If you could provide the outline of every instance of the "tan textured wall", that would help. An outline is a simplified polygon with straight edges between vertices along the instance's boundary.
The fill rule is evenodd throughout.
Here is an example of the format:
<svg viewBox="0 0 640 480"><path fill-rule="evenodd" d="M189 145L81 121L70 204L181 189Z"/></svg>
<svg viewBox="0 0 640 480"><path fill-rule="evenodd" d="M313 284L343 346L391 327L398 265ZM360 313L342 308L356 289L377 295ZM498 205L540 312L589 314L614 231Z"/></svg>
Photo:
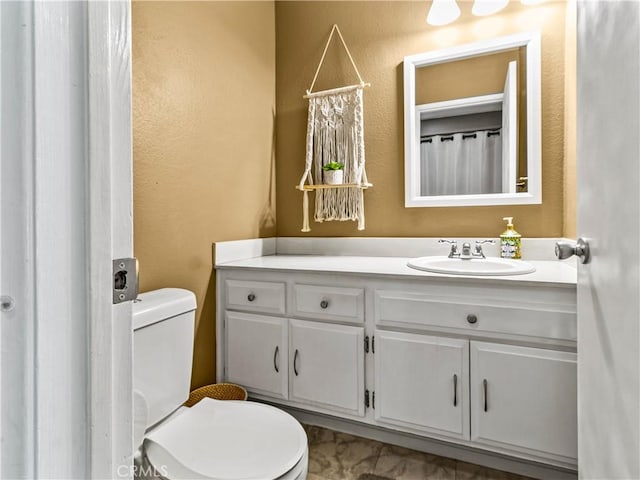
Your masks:
<svg viewBox="0 0 640 480"><path fill-rule="evenodd" d="M416 69L416 105L498 93L503 93L506 75L510 61L520 61L520 49L513 49L505 52L422 67ZM518 73L519 90L525 90L522 68Z"/></svg>
<svg viewBox="0 0 640 480"><path fill-rule="evenodd" d="M215 284L211 247L213 241L275 235L273 132L275 96L275 23L273 2L134 2L132 6L133 70L134 206L135 253L140 262L141 291L165 287L182 287L196 292L198 304L192 385L197 386L215 381Z"/></svg>
<svg viewBox="0 0 640 480"><path fill-rule="evenodd" d="M365 138L368 178L376 186L365 193L366 231L358 232L352 222L311 223L312 236L495 236L503 230L502 216L514 216L517 228L523 235L531 237L558 236L563 233L564 167L565 16L566 4L562 2L549 2L530 8L513 1L499 14L484 18L473 17L470 13L472 2L459 2L464 15L449 27L430 27L425 23L429 2L310 2L276 2L277 114L277 182L278 236L301 236L301 194L293 187L298 183L303 170L307 103L302 97L310 83L332 24L338 23L364 79L373 85L365 91ZM403 105L402 66L403 56L488 38L538 29L542 32L542 75L543 205L529 206L463 207L449 208L404 208ZM335 41L328 53L315 90L354 83L356 77Z"/></svg>
<svg viewBox="0 0 640 480"><path fill-rule="evenodd" d="M576 33L577 15L577 9L576 2L571 2L567 8L567 18L566 22L567 28L566 45L565 49L566 53L565 110L565 172L564 195L564 227L563 236L569 238L577 238L577 170L577 135L576 131L577 125L577 37Z"/></svg>

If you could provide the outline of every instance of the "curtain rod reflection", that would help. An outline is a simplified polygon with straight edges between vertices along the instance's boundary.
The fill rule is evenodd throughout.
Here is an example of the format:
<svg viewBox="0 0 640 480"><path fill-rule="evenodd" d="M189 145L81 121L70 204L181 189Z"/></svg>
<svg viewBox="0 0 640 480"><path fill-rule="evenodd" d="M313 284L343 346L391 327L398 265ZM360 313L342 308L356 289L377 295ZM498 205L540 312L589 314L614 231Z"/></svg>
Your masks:
<svg viewBox="0 0 640 480"><path fill-rule="evenodd" d="M500 135L500 129L486 129L482 130L475 130L468 132L456 132L444 134L439 134L425 135L421 136L421 140L420 143L432 143L434 137L440 136L440 142L450 141L454 141L454 135L462 133L462 139L477 138L477 134L483 132L487 132L487 137L495 136L496 135Z"/></svg>

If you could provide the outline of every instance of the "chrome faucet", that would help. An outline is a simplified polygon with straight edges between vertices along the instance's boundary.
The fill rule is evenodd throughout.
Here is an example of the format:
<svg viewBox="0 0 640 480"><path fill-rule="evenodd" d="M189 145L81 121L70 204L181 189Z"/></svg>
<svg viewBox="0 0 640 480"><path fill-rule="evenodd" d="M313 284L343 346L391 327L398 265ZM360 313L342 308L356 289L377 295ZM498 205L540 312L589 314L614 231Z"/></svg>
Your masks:
<svg viewBox="0 0 640 480"><path fill-rule="evenodd" d="M463 243L461 253L458 249L456 240L440 239L437 243L451 245L451 249L448 258L459 258L462 260L470 260L476 258L486 258L482 248L482 244L495 244L495 240L476 240L474 252L471 251L471 244L467 242Z"/></svg>

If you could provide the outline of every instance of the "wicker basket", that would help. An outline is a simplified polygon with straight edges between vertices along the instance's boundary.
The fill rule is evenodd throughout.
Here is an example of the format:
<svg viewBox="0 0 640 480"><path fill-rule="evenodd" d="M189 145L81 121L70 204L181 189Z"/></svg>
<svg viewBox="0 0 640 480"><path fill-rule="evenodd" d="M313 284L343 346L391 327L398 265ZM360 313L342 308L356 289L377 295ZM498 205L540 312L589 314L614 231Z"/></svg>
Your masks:
<svg viewBox="0 0 640 480"><path fill-rule="evenodd" d="M190 407L194 405L204 398L207 397L219 400L247 400L247 391L242 387L238 385L229 383L220 383L208 385L198 388L191 392L189 398L184 405Z"/></svg>

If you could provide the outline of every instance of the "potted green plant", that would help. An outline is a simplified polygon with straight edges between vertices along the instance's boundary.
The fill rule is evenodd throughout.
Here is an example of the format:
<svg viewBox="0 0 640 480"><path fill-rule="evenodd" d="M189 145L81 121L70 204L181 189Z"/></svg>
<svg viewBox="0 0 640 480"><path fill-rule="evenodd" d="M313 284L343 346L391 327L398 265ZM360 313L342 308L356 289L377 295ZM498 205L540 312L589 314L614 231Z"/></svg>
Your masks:
<svg viewBox="0 0 640 480"><path fill-rule="evenodd" d="M323 165L323 180L325 184L332 185L338 185L343 183L344 177L344 164L336 162L331 162Z"/></svg>

